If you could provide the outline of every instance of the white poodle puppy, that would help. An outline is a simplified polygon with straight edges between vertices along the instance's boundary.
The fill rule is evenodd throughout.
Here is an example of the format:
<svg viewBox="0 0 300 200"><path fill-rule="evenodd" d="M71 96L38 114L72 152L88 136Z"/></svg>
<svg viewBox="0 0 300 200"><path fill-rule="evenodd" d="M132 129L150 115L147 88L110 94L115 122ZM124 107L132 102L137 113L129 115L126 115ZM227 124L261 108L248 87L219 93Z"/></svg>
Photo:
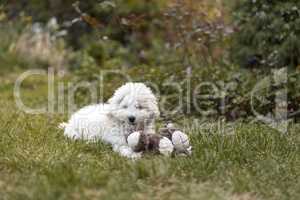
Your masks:
<svg viewBox="0 0 300 200"><path fill-rule="evenodd" d="M70 138L77 139L82 139L90 141L94 141L99 139L106 143L112 145L114 151L119 153L121 155L130 158L138 158L142 154L134 152L128 145L126 139L129 134L135 131L140 130L150 133L154 133L154 121L159 115L159 110L157 100L151 89L146 86L142 83L127 83L115 91L114 95L110 98L106 104L101 104L86 106L73 114L67 123L63 123L59 126L64 129L64 135Z"/></svg>

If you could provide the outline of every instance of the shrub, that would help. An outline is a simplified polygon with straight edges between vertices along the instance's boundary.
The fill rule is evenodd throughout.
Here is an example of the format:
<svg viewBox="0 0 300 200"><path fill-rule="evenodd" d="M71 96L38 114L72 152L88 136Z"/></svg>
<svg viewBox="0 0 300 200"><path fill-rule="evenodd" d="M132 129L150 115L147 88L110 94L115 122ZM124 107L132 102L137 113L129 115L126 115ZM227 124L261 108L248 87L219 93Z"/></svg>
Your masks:
<svg viewBox="0 0 300 200"><path fill-rule="evenodd" d="M156 16L160 14L160 9L162 6L164 1L158 0L154 0L150 1L146 0L132 0L128 1L118 0L102 0L98 1L92 0L78 1L79 3L78 7L85 13L91 17L91 24L90 24L76 20L80 17L73 6L75 1L73 0L59 1L54 0L42 1L33 0L23 1L23 0L18 3L7 3L6 10L9 19L15 19L23 13L32 17L33 21L45 23L52 17L56 17L59 23L67 25L69 27L70 41L72 45L78 45L78 38L83 35L91 33L96 27L101 34L102 35L106 35L115 40L125 43L131 42L133 38L138 37L140 39L144 38L141 42L146 42L146 37L144 37L149 30L153 28L154 23L151 22ZM78 21L72 24L72 20ZM156 27L158 31L160 29Z"/></svg>
<svg viewBox="0 0 300 200"><path fill-rule="evenodd" d="M231 30L226 21L225 9L223 4L219 1L213 0L209 1L205 0L199 0L195 1L191 0L171 0L165 12L166 35L167 41L173 49L177 51L187 65L203 66L215 64L222 60L225 52L225 45Z"/></svg>
<svg viewBox="0 0 300 200"><path fill-rule="evenodd" d="M36 61L42 64L43 62L46 67L62 68L66 66L68 61L67 57L70 52L68 52L64 45L64 40L59 40L52 36L49 30L43 29L42 27L36 32L32 31L32 26L27 26L18 38L16 42L12 44L11 53L15 53L21 57L30 61Z"/></svg>
<svg viewBox="0 0 300 200"><path fill-rule="evenodd" d="M234 19L238 30L234 37L233 52L233 59L243 66L257 66L280 67L288 66L295 67L300 64L300 1L296 0L242 0L237 2L235 9Z"/></svg>
<svg viewBox="0 0 300 200"><path fill-rule="evenodd" d="M89 48L92 56L98 57L99 64L103 56L101 52L103 48L107 52L107 47L111 42L117 48L117 52L123 54L127 59L128 65L149 64L163 64L166 62L181 62L190 63L187 65L205 65L214 63L222 58L224 51L222 44L225 38L224 32L226 28L224 21L225 15L223 11L223 5L218 0L200 0L196 2L191 0L173 0L169 1L163 0L132 0L128 1L118 0L106 0L96 1L92 0L80 1L74 5L75 0L58 1L50 0L41 2L34 0L22 1L18 4L8 3L6 7L7 13L9 19L16 18L23 14L31 16L33 22L41 22L45 23L52 17L56 17L60 25L68 26L68 33L66 40L77 50L83 47ZM96 46L98 46L100 53L96 53ZM90 43L98 43L92 47ZM75 5L79 9L74 9Z"/></svg>
<svg viewBox="0 0 300 200"><path fill-rule="evenodd" d="M288 104L288 111L291 118L300 117L298 112L300 103L299 94L299 73L288 74L288 85L275 83L273 74L269 75L260 72L250 72L246 73L233 66L208 66L205 68L196 68L192 69L191 73L179 64L154 66L152 65L138 65L127 68L122 66L122 60L116 59L110 59L104 62L101 68L97 67L95 60L86 53L82 60L85 60L76 71L77 80L93 82L97 87L101 85L97 76L103 69L114 69L127 75L134 81L139 81L144 82L154 89L159 98L162 116L169 119L191 115L206 118L214 118L223 117L228 120L244 119L254 116L252 107L259 113L266 116L270 113L274 113L276 105L275 97L282 88L288 88L288 102L283 102ZM104 83L105 87L102 100L107 100L116 88L127 81L117 74L112 74L105 77ZM78 97L79 102L85 102L85 91L79 91ZM257 84L261 84L261 79L263 84L258 89L255 93L251 93ZM208 83L207 87L199 85ZM281 74L281 70L273 72ZM216 91L213 91L212 87L216 87ZM253 99L251 94L255 94Z"/></svg>
<svg viewBox="0 0 300 200"><path fill-rule="evenodd" d="M65 30L61 30L54 17L50 19L47 24L37 23L32 23L31 17L26 15L21 15L17 21L11 21L4 18L2 23L0 23L0 35L1 39L0 48L0 66L3 68L42 68L53 67L57 69L64 69L68 64L72 51L66 47L65 42L62 37L66 34ZM0 16L1 14L1 6L0 8Z"/></svg>
<svg viewBox="0 0 300 200"><path fill-rule="evenodd" d="M33 68L37 66L36 63L30 62L29 61L12 50L13 45L21 35L21 29L25 26L22 24L0 23L0 36L1 40L0 45L0 66L1 72L11 71L15 70L19 68L27 68L31 67Z"/></svg>

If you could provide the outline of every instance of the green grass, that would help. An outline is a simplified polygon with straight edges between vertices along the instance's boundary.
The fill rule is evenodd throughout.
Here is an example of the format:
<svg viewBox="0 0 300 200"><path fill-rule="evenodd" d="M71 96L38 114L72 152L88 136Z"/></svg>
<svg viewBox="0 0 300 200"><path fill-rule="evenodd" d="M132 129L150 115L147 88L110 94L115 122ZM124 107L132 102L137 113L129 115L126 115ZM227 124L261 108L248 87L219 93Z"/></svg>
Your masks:
<svg viewBox="0 0 300 200"><path fill-rule="evenodd" d="M234 135L218 135L211 131L194 131L190 133L194 150L191 157L185 157L167 158L159 156L147 156L135 162L122 158L112 152L110 147L101 143L87 144L81 141L74 142L63 137L62 131L57 129L57 124L67 117L63 115L57 114L30 115L17 110L12 93L13 86L16 75L12 74L0 77L0 104L0 199L40 199L44 200L51 199L55 200L62 199L151 199L234 199L238 200L267 199L300 199L300 152L299 148L300 140L300 126L296 124L290 126L288 134L284 135L262 124L236 123L236 131ZM39 105L45 98L46 80L33 79L30 83L24 85L24 99L32 105Z"/></svg>

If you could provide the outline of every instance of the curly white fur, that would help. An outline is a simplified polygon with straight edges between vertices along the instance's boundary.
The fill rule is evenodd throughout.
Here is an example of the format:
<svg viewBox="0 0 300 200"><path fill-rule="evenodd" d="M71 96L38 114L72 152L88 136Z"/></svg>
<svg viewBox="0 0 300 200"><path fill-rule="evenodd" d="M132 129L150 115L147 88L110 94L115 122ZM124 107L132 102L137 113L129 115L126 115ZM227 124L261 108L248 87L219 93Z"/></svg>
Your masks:
<svg viewBox="0 0 300 200"><path fill-rule="evenodd" d="M73 114L67 123L63 123L59 126L64 129L65 136L75 139L82 139L90 141L94 141L99 139L107 143L112 145L114 151L119 153L120 155L131 158L137 158L142 155L139 153L133 152L131 148L127 145L126 136L136 130L142 130L148 133L154 133L154 121L159 115L159 110L156 98L150 89L142 83L127 83L115 91L114 95L110 98L106 104L101 104L86 106Z"/></svg>

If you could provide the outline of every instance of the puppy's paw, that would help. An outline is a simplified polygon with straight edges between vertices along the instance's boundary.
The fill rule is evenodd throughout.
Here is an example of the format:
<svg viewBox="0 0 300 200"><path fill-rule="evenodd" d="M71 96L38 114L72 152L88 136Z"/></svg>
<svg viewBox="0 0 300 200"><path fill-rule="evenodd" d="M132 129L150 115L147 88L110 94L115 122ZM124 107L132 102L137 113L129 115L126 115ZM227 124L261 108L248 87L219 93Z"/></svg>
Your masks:
<svg viewBox="0 0 300 200"><path fill-rule="evenodd" d="M137 153L135 152L133 153L127 157L133 160L137 160L141 158L142 157L142 153L141 152Z"/></svg>
<svg viewBox="0 0 300 200"><path fill-rule="evenodd" d="M141 134L139 131L138 131L131 133L127 138L127 142L129 147L133 149L135 149L138 145L140 140Z"/></svg>
<svg viewBox="0 0 300 200"><path fill-rule="evenodd" d="M64 130L67 126L69 124L65 122L63 122L59 124L57 128L60 129Z"/></svg>

